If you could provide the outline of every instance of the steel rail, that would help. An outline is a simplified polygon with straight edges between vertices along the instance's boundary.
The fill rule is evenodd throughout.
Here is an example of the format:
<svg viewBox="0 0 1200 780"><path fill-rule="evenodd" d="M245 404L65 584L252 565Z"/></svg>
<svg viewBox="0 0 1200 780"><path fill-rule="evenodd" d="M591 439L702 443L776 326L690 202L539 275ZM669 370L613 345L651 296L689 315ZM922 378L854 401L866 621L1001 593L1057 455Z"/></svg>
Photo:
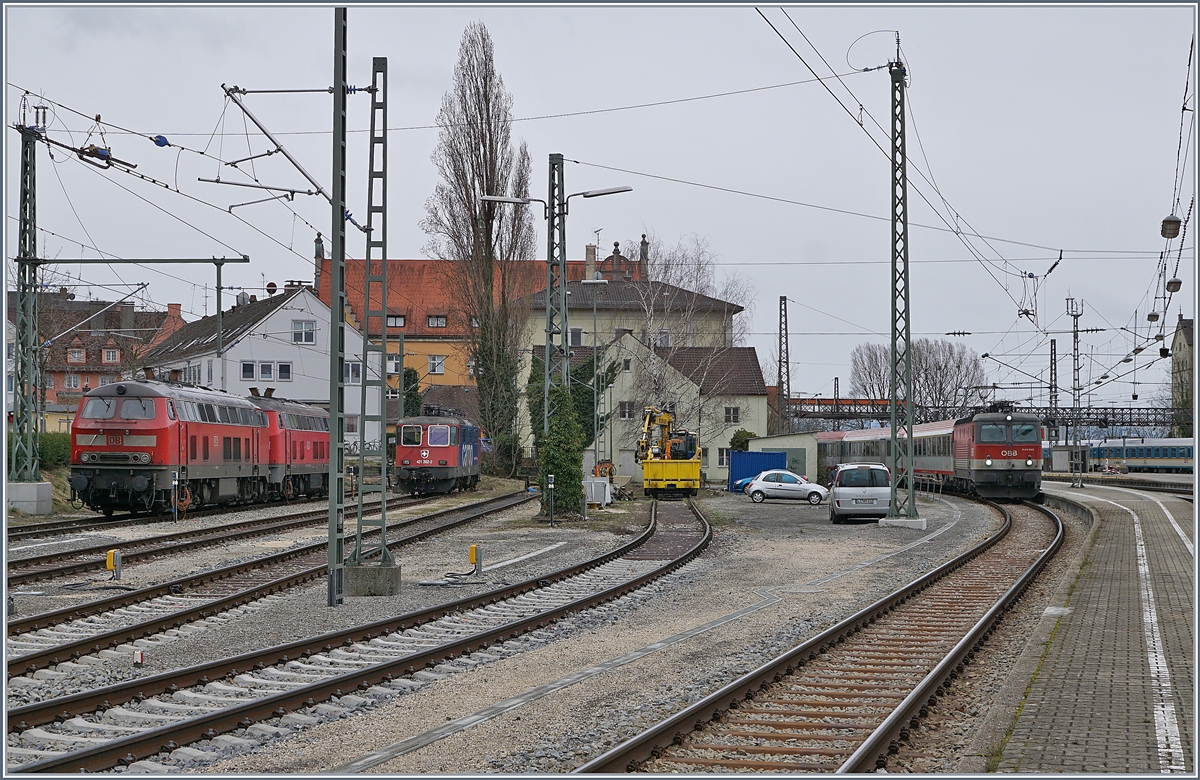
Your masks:
<svg viewBox="0 0 1200 780"><path fill-rule="evenodd" d="M738 702L751 699L806 663L845 641L848 637L873 623L935 582L987 551L1007 536L1012 527L1011 515L1004 508L986 501L1004 514L1004 524L994 535L919 578L841 621L812 638L665 720L575 769L574 773L618 773L630 771L645 761L660 754L661 747L682 740L685 735L713 719L715 714L737 707ZM1051 550L1057 550L1063 538L1063 525L1053 513L1038 507L1055 519L1059 529ZM1034 564L1039 570L1049 555L1049 551ZM911 717L896 721L901 726L907 725ZM922 706L929 696L923 696L915 701ZM966 645L966 652L970 652L977 641ZM949 666L955 675L954 668L961 662ZM1011 587L1005 599L1014 591ZM890 729L896 723L887 723Z"/></svg>
<svg viewBox="0 0 1200 780"><path fill-rule="evenodd" d="M70 642L61 643L42 650L9 657L7 664L7 677L35 671L67 660L74 661L79 657L190 623L289 588L326 573L328 563L322 563L198 605L184 608L144 621ZM183 590L296 559L318 555L324 559L327 542L323 541L143 589L101 601L35 616L25 619L31 630L38 630L38 620L47 621L46 627L175 592L172 587ZM389 543L389 549L411 544L493 512L506 509L532 499L531 495L521 491L462 506L449 508L390 524L391 530L465 511L465 516L455 521L413 533ZM9 624L10 637L15 624ZM377 529L366 533L379 533Z"/></svg>
<svg viewBox="0 0 1200 780"><path fill-rule="evenodd" d="M257 699L179 723L112 741L103 745L22 766L8 767L13 772L97 771L153 755L172 745L185 744L264 719L279 716L294 708L309 706L327 697L344 695L343 690L360 690L447 660L532 631L571 613L611 601L681 567L705 549L712 539L712 527L692 502L688 502L704 530L696 544L663 565L623 583L543 612L420 652L329 678L314 684ZM236 677L239 668L246 670L325 650L363 638L404 629L460 611L498 602L576 575L616 559L645 544L656 533L657 521L654 516L641 536L609 553L548 575L427 610L186 669L11 710L7 715L11 730L20 730L44 723L134 699L138 700L224 677Z"/></svg>
<svg viewBox="0 0 1200 780"><path fill-rule="evenodd" d="M106 569L106 556L70 561L59 566L35 568L53 562L122 548L122 562L126 564L133 562L186 551L221 541L244 539L303 527L324 518L327 510L307 510L287 515L246 520L205 528L197 528L118 543L112 542L50 553L26 558L8 559L8 570L17 570L7 575L8 587L89 571ZM409 506L420 501L406 503L400 506Z"/></svg>
<svg viewBox="0 0 1200 780"><path fill-rule="evenodd" d="M962 672L964 664L984 640L1002 616L1020 597L1062 545L1065 538L1065 528L1060 518L1048 508L1028 502L1022 502L1024 506L1028 506L1052 519L1056 527L1056 536L1044 552L1028 567L1005 593L883 722L859 747L836 772L841 773L874 771L886 767L888 755L898 752L900 735L911 725L916 725L922 707L933 704Z"/></svg>

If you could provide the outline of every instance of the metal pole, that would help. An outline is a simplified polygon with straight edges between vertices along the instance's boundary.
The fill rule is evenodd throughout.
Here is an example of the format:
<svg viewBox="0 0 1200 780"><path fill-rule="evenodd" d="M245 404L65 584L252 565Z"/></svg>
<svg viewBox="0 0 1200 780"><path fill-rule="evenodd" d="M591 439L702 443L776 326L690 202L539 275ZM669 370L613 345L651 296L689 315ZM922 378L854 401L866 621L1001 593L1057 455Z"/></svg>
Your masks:
<svg viewBox="0 0 1200 780"><path fill-rule="evenodd" d="M333 181L331 247L330 302L331 310L329 336L330 366L330 434L328 541L328 606L337 606L344 601L344 423L345 300L345 180L346 158L346 70L347 16L346 7L335 8L334 42Z"/></svg>
<svg viewBox="0 0 1200 780"><path fill-rule="evenodd" d="M225 363L223 355L222 298L222 273L223 263L216 262L216 324L217 334L216 357L218 364L220 390L226 390L226 380Z"/></svg>
<svg viewBox="0 0 1200 780"><path fill-rule="evenodd" d="M778 434L790 433L790 359L789 355L787 297L780 296L779 329L779 339L778 350L779 358L777 388L777 406L778 418L777 422Z"/></svg>
<svg viewBox="0 0 1200 780"><path fill-rule="evenodd" d="M543 400L543 435L548 434L551 411L551 383L557 381L569 389L568 378L567 333L565 230L566 210L563 177L563 155L558 153L549 155L549 169L547 241L546 331ZM560 346L556 346L555 339L556 334Z"/></svg>
<svg viewBox="0 0 1200 780"><path fill-rule="evenodd" d="M16 326L17 337L14 378L14 426L9 478L13 482L41 482L40 467L41 373L39 339L39 297L38 273L40 265L36 250L36 142L41 136L41 128L19 125L22 143L18 255L16 259L18 272Z"/></svg>
<svg viewBox="0 0 1200 780"><path fill-rule="evenodd" d="M906 70L900 59L898 32L896 60L888 65L892 83L892 200L891 375L890 402L891 446L894 468L888 517L916 518L918 514L913 492L912 435L912 400L913 388L911 367L909 257L907 234L907 192L904 97ZM902 481L907 490L902 497L897 489ZM899 436L901 427L905 430L903 437Z"/></svg>
<svg viewBox="0 0 1200 780"><path fill-rule="evenodd" d="M595 291L593 290L593 352L594 358L593 383L593 448L594 452L593 473L599 461L599 415L598 396L599 392L598 385L599 380L598 371L598 343L597 320L597 309Z"/></svg>

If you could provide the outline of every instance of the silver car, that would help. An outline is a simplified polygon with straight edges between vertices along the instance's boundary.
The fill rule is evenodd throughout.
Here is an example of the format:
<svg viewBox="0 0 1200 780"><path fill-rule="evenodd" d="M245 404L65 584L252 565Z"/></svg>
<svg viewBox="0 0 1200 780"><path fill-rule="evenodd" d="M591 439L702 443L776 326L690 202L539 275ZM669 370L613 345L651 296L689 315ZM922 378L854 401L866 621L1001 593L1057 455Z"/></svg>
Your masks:
<svg viewBox="0 0 1200 780"><path fill-rule="evenodd" d="M822 486L808 481L806 477L784 470L770 470L762 473L747 485L744 491L755 503L761 503L767 498L805 500L814 505L819 505L828 494L828 490Z"/></svg>
<svg viewBox="0 0 1200 780"><path fill-rule="evenodd" d="M830 523L840 523L847 518L857 516L880 518L887 516L890 508L891 491L890 484L890 473L884 465L872 463L852 463L839 466L832 480L830 508Z"/></svg>

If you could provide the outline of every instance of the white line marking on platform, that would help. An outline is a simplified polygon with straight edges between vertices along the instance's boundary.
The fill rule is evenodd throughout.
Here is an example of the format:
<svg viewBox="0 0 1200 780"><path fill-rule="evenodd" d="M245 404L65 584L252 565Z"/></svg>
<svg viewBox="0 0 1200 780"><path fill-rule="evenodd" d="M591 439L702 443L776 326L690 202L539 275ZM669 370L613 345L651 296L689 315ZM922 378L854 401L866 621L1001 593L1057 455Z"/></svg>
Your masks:
<svg viewBox="0 0 1200 780"><path fill-rule="evenodd" d="M1152 495L1130 489L1104 486L1106 489L1133 494L1153 501L1159 506L1192 557L1195 557L1194 549L1192 541L1188 539L1184 532L1176 522L1171 512L1167 510L1164 504Z"/></svg>
<svg viewBox="0 0 1200 780"><path fill-rule="evenodd" d="M1133 517L1139 582L1142 605L1143 629L1147 646L1147 654L1154 701L1154 718L1161 769L1162 773L1185 772L1186 766L1174 704L1169 671L1164 653L1140 519L1136 512L1113 501L1096 497L1096 500L1111 504L1129 513Z"/></svg>

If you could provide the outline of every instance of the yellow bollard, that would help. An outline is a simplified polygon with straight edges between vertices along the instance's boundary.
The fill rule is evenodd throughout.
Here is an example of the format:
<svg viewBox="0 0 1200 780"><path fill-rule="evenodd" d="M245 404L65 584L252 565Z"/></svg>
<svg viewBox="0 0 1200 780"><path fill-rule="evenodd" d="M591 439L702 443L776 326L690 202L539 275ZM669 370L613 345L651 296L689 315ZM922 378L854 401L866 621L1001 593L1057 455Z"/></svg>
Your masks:
<svg viewBox="0 0 1200 780"><path fill-rule="evenodd" d="M114 549L107 552L106 561L106 569L113 572L113 579L118 581L121 577L121 554L119 550Z"/></svg>

